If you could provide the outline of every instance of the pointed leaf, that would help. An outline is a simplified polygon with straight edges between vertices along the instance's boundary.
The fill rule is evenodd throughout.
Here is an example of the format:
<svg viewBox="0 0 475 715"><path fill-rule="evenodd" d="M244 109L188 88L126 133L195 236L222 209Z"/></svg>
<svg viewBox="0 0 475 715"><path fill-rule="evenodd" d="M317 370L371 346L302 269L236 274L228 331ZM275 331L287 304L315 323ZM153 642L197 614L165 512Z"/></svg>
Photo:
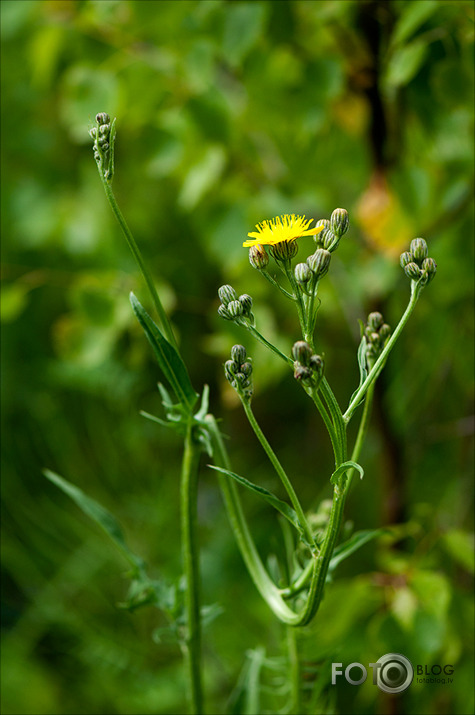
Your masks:
<svg viewBox="0 0 475 715"><path fill-rule="evenodd" d="M331 477L331 484L337 484L340 476L341 476L351 468L356 469L360 474L360 478L362 479L364 475L364 471L362 467L357 463L353 461L349 460L341 464L334 472Z"/></svg>
<svg viewBox="0 0 475 715"><path fill-rule="evenodd" d="M75 502L83 512L101 526L104 531L108 534L125 557L138 569L142 569L144 565L142 560L131 552L125 541L125 536L121 526L114 516L96 501L89 497L79 488L69 482L50 470L47 469L43 471L44 476L57 486Z"/></svg>
<svg viewBox="0 0 475 715"><path fill-rule="evenodd" d="M158 362L163 372L174 392L178 400L191 412L198 398L197 394L193 388L185 365L181 357L175 348L168 342L152 319L145 310L133 293L130 293L130 299L133 310L141 325L152 347Z"/></svg>
<svg viewBox="0 0 475 715"><path fill-rule="evenodd" d="M207 465L211 468L233 478L235 480L257 494L271 505L293 524L293 525L301 534L303 530L297 517L297 515L293 508L263 487L254 484L242 477L226 469L212 465Z"/></svg>
<svg viewBox="0 0 475 715"><path fill-rule="evenodd" d="M369 530L364 530L356 532L346 541L336 547L331 558L329 566L329 571L334 570L338 564L364 545L370 541L388 532L388 529L380 528L381 529Z"/></svg>

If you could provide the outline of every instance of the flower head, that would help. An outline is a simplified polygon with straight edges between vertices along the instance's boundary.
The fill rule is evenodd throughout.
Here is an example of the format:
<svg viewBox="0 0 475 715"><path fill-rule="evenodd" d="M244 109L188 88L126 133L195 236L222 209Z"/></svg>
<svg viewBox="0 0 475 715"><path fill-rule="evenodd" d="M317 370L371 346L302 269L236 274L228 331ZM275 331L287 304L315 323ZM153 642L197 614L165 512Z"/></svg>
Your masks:
<svg viewBox="0 0 475 715"><path fill-rule="evenodd" d="M270 220L266 220L256 225L257 231L248 233L252 240L248 240L243 243L244 248L256 245L267 245L274 246L280 243L293 241L298 238L305 235L314 235L323 229L323 226L308 228L313 219L305 219L305 216L289 215L282 215Z"/></svg>

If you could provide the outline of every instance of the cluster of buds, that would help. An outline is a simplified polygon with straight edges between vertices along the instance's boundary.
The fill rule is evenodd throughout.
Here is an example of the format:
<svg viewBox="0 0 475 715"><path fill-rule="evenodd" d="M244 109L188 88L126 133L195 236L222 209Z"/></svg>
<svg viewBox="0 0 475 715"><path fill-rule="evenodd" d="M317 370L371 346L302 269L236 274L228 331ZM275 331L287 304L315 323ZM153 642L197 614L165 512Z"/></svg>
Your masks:
<svg viewBox="0 0 475 715"><path fill-rule="evenodd" d="M255 321L252 311L252 298L247 294L243 294L238 297L236 291L229 285L223 285L218 290L218 295L221 301L221 304L218 309L218 314L223 318L227 320L242 322L242 318L253 326Z"/></svg>
<svg viewBox="0 0 475 715"><path fill-rule="evenodd" d="M296 281L306 293L312 293L319 280L328 272L331 259L331 254L329 250L322 248L318 248L315 253L308 257L306 263L300 263L295 266L294 273Z"/></svg>
<svg viewBox="0 0 475 715"><path fill-rule="evenodd" d="M341 237L348 231L349 225L349 220L348 213L345 209L337 208L332 212L330 219L322 219L316 222L317 227L323 226L323 230L313 237L318 247L325 249L331 253L338 247Z"/></svg>
<svg viewBox="0 0 475 715"><path fill-rule="evenodd" d="M113 145L115 137L114 125L115 121L111 123L110 115L103 112L96 114L96 120L97 126L92 128L89 133L94 141L93 150L94 148L94 157L100 169L103 173L105 178L110 181L113 173Z"/></svg>
<svg viewBox="0 0 475 715"><path fill-rule="evenodd" d="M246 349L241 345L234 345L231 350L231 359L227 361L224 366L226 379L227 379L240 396L248 400L251 398L253 390L252 377L252 364L251 359L247 357Z"/></svg>
<svg viewBox="0 0 475 715"><path fill-rule="evenodd" d="M323 358L319 355L314 354L312 349L308 343L304 341L297 341L292 348L292 355L294 359L294 378L306 385L316 387L320 382L323 376L324 370L324 363Z"/></svg>
<svg viewBox="0 0 475 715"><path fill-rule="evenodd" d="M391 332L390 326L385 322L381 313L377 312L373 312L368 315L368 320L363 332L366 344L366 357L368 365L371 368L385 347L389 339Z"/></svg>
<svg viewBox="0 0 475 715"><path fill-rule="evenodd" d="M426 241L422 238L416 238L411 241L410 250L401 254L400 259L400 263L404 270L406 276L417 282L421 282L422 285L426 285L434 278L437 268L436 262L432 258L428 257L428 249Z"/></svg>

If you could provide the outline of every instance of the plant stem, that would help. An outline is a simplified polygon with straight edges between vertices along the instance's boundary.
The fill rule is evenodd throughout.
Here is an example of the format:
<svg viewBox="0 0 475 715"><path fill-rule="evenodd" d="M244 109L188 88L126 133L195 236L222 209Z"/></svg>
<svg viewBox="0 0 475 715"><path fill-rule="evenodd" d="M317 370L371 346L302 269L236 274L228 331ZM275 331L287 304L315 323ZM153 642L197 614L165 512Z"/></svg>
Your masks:
<svg viewBox="0 0 475 715"><path fill-rule="evenodd" d="M279 289L285 296L295 302L297 299L294 295L290 293L286 290L269 274L266 269L260 271L263 276L275 287Z"/></svg>
<svg viewBox="0 0 475 715"><path fill-rule="evenodd" d="M192 432L192 424L190 420L185 438L180 487L182 555L185 579L186 636L183 647L189 679L191 714L200 715L203 711L203 703L201 681L201 635L199 581L199 552L197 536L197 489L200 446L194 442Z"/></svg>
<svg viewBox="0 0 475 715"><path fill-rule="evenodd" d="M351 401L343 417L345 424L349 422L355 410L369 387L376 379L382 370L389 354L397 340L415 307L422 287L414 281L411 282L411 298L405 311L387 344L363 383Z"/></svg>
<svg viewBox="0 0 475 715"><path fill-rule="evenodd" d="M357 435L351 457L351 461L358 462L358 461L362 448L367 432L370 420L372 403L375 385L374 381L369 387L366 396L363 411ZM345 488L346 494L349 491L355 470L354 468L350 468L347 473L347 482Z"/></svg>
<svg viewBox="0 0 475 715"><path fill-rule="evenodd" d="M297 631L295 627L287 625L287 638L288 654L290 674L291 693L290 712L297 714L302 713L301 706L300 667L297 638Z"/></svg>
<svg viewBox="0 0 475 715"><path fill-rule="evenodd" d="M139 267L147 286L160 320L161 326L169 342L177 349L177 343L171 325L161 302L150 273L146 266L139 248L120 210L110 185L104 177L100 167L98 166L99 173L103 187L111 208L117 220L126 239L128 245Z"/></svg>
<svg viewBox="0 0 475 715"><path fill-rule="evenodd" d="M249 399L241 398L245 413L252 428L280 479L292 503L309 545L316 549L316 547L311 530L299 500L290 480L273 450L262 431L253 413Z"/></svg>
<svg viewBox="0 0 475 715"><path fill-rule="evenodd" d="M243 321L244 322L239 323L244 326L256 339L277 355L287 363L293 366L293 360L282 352L276 347L264 338L260 332L253 326L248 323Z"/></svg>

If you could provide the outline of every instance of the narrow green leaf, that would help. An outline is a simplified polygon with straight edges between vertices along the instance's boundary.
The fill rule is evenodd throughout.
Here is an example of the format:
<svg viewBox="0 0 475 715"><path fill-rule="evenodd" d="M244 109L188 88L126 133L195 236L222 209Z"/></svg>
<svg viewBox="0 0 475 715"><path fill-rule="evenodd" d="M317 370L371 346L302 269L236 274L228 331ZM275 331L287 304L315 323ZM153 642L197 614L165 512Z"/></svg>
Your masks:
<svg viewBox="0 0 475 715"><path fill-rule="evenodd" d="M364 475L364 471L362 467L357 463L353 461L349 460L341 464L334 472L331 477L331 484L338 484L339 478L351 468L356 469L360 474L360 478L362 479Z"/></svg>
<svg viewBox="0 0 475 715"><path fill-rule="evenodd" d="M57 486L75 502L83 512L97 523L110 537L129 562L138 569L143 569L144 563L141 559L131 552L125 541L125 536L121 526L114 516L96 501L86 495L81 489L70 483L52 471L47 469L43 471L44 476Z"/></svg>
<svg viewBox="0 0 475 715"><path fill-rule="evenodd" d="M425 0L425 2L415 2L406 4L397 20L391 41L391 45L399 44L410 38L426 21L437 10L440 3L436 0Z"/></svg>
<svg viewBox="0 0 475 715"><path fill-rule="evenodd" d="M278 511L301 533L303 530L296 513L293 508L263 487L254 484L242 477L226 469L212 465L208 465L210 468L229 476L252 491L257 494L271 505Z"/></svg>
<svg viewBox="0 0 475 715"><path fill-rule="evenodd" d="M346 541L336 547L331 558L329 566L329 572L333 571L338 564L364 545L370 541L388 532L388 529L380 528L381 529L369 530L364 530L356 532Z"/></svg>
<svg viewBox="0 0 475 715"><path fill-rule="evenodd" d="M164 374L171 386L178 400L191 412L198 398L198 395L193 388L185 365L181 357L175 348L166 340L153 320L147 313L133 293L130 293L130 299L133 310L141 325L152 347L158 362Z"/></svg>
<svg viewBox="0 0 475 715"><path fill-rule="evenodd" d="M388 87L398 87L407 85L417 74L425 59L429 49L427 42L420 40L416 40L411 43L395 50L387 67L384 78L385 82Z"/></svg>

